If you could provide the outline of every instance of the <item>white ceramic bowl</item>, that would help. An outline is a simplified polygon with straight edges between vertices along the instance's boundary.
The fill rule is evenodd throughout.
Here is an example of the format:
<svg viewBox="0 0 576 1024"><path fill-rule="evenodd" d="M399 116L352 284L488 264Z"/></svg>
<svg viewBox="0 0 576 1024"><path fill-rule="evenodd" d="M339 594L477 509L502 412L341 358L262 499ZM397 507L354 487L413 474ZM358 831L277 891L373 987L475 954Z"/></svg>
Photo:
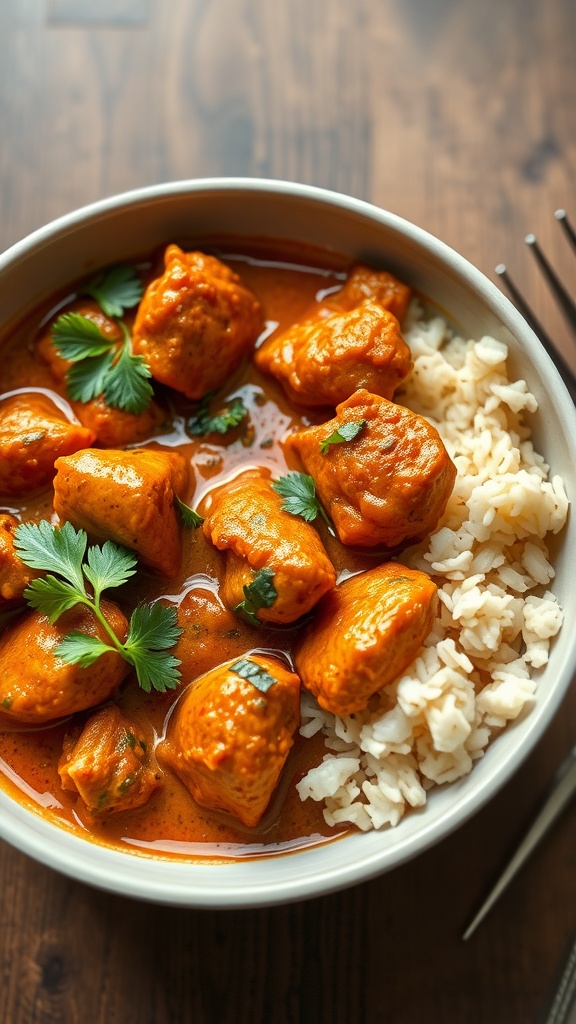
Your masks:
<svg viewBox="0 0 576 1024"><path fill-rule="evenodd" d="M434 300L469 338L490 334L510 345L512 374L524 377L539 400L540 410L533 419L535 443L555 472L563 476L571 503L576 499L576 413L557 371L525 322L499 290L466 260L432 236L396 216L355 199L299 184L255 179L205 179L154 186L107 199L63 217L30 235L0 256L0 326L18 320L21 313L96 267L132 258L175 239L192 239L199 249L204 239L220 235L292 240L326 248L350 257L383 264ZM529 714L509 727L489 748L468 777L431 793L425 810L408 814L394 830L349 835L343 839L293 854L219 864L146 858L91 844L31 813L0 789L0 836L28 855L72 877L106 890L161 903L201 907L236 908L280 903L320 895L367 880L423 852L474 814L510 777L540 738L564 697L576 667L576 598L571 561L575 546L576 519L571 516L558 544L554 590L564 607L567 624L553 643L550 661L540 676L535 703Z"/></svg>

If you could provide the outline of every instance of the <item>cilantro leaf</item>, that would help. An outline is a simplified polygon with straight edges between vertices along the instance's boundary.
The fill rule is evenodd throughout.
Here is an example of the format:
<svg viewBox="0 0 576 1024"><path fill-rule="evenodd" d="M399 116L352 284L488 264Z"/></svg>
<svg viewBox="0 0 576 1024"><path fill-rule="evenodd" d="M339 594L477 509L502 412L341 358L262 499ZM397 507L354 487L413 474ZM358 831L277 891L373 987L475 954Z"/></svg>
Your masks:
<svg viewBox="0 0 576 1024"><path fill-rule="evenodd" d="M294 471L287 474L272 483L272 488L286 500L281 504L281 509L295 516L300 516L307 522L313 522L319 513L330 526L328 517L317 496L314 480L310 475Z"/></svg>
<svg viewBox="0 0 576 1024"><path fill-rule="evenodd" d="M125 645L127 649L136 646L144 646L150 649L162 650L174 646L183 631L177 624L177 611L175 607L163 605L156 602L152 604L143 604L134 609L131 617L127 639Z"/></svg>
<svg viewBox="0 0 576 1024"><path fill-rule="evenodd" d="M39 610L53 623L67 610L79 604L89 608L109 639L108 643L98 637L75 631L68 633L54 650L54 655L69 663L87 667L106 651L116 652L135 669L139 684L147 693L152 689L163 691L176 686L180 678L179 661L167 651L175 645L182 631L177 625L177 610L173 607L166 607L158 603L141 605L132 612L126 641L122 643L107 620L101 608L100 598L103 591L124 584L135 572L136 558L133 553L109 540L101 546L91 546L86 554L87 538L83 530L76 531L68 521L59 529L45 520L37 524L21 524L15 531L15 546L22 560L31 567L49 572L47 576L31 581L24 593L30 606ZM92 583L93 595L86 592L85 579Z"/></svg>
<svg viewBox="0 0 576 1024"><path fill-rule="evenodd" d="M165 651L149 651L144 649L136 648L128 651L128 658L135 669L139 685L147 694L153 690L161 692L176 688L180 681L181 676L178 667L182 662Z"/></svg>
<svg viewBox="0 0 576 1024"><path fill-rule="evenodd" d="M65 612L78 604L78 590L71 584L50 574L43 578L32 580L24 591L24 596L30 606L48 617L49 621L53 624Z"/></svg>
<svg viewBox="0 0 576 1024"><path fill-rule="evenodd" d="M320 448L321 454L327 454L328 450L331 445L346 442L354 439L359 434L366 424L365 420L359 421L347 421L337 428L331 435L320 442Z"/></svg>
<svg viewBox="0 0 576 1024"><path fill-rule="evenodd" d="M106 541L101 547L93 546L88 549L86 563L83 567L84 574L97 592L101 593L108 588L121 586L135 573L137 560L133 552L110 541Z"/></svg>
<svg viewBox="0 0 576 1024"><path fill-rule="evenodd" d="M14 533L15 547L21 560L30 567L58 574L85 596L85 591L81 566L87 543L87 536L84 530L76 531L70 522L65 522L59 530L46 520L42 520L38 524L28 523L19 525Z"/></svg>
<svg viewBox="0 0 576 1024"><path fill-rule="evenodd" d="M147 408L154 393L148 379L152 375L143 357L133 355L128 344L124 344L119 357L110 368L104 380L103 393L107 404L133 414L143 413Z"/></svg>
<svg viewBox="0 0 576 1024"><path fill-rule="evenodd" d="M262 692L265 692L278 681L265 669L249 658L244 658L230 666L230 670L234 672L242 678L249 681L258 689Z"/></svg>
<svg viewBox="0 0 576 1024"><path fill-rule="evenodd" d="M67 391L70 398L75 401L88 402L102 394L109 374L113 365L114 354L111 350L99 356L88 357L74 364L68 371L66 378Z"/></svg>
<svg viewBox="0 0 576 1024"><path fill-rule="evenodd" d="M66 635L62 641L54 648L54 655L69 664L78 664L82 667L90 667L103 653L116 650L97 637L76 631L72 631Z"/></svg>
<svg viewBox="0 0 576 1024"><path fill-rule="evenodd" d="M204 518L183 502L177 497L176 498L177 506L183 526L189 528L199 528L204 522Z"/></svg>
<svg viewBox="0 0 576 1024"><path fill-rule="evenodd" d="M215 433L222 435L239 425L248 415L248 411L241 397L235 397L231 404L225 407L219 415L212 417L209 413L206 398L201 404L199 412L188 420L187 429L189 434L193 436L204 436Z"/></svg>
<svg viewBox="0 0 576 1024"><path fill-rule="evenodd" d="M93 320L77 312L71 312L60 315L52 326L51 334L56 348L61 356L69 361L74 362L101 355L110 350L119 343L120 338L112 339L105 335Z"/></svg>
<svg viewBox="0 0 576 1024"><path fill-rule="evenodd" d="M121 317L126 309L132 308L138 304L143 294L143 285L134 267L125 264L121 264L110 268L95 277L82 288L82 293L89 295L97 301L105 314L111 317Z"/></svg>
<svg viewBox="0 0 576 1024"><path fill-rule="evenodd" d="M141 605L134 610L131 617L128 634L124 647L125 656L135 668L140 687L146 692L153 690L164 692L177 686L180 679L178 668L181 662L172 655L168 654L166 649L174 646L182 632L181 628L177 626L177 612L175 608L162 605L157 602L151 605Z"/></svg>
<svg viewBox="0 0 576 1024"><path fill-rule="evenodd" d="M145 412L154 393L149 381L151 373L143 357L132 353L128 329L122 321L117 321L123 336L111 339L104 334L92 320L77 313L68 313L59 317L53 325L52 336L56 350L62 357L73 363L66 376L68 395L75 401L87 402L103 394L108 405L135 414Z"/></svg>
<svg viewBox="0 0 576 1024"><path fill-rule="evenodd" d="M266 567L257 571L253 581L243 587L244 600L235 607L234 611L243 615L252 625L260 625L261 621L256 615L257 609L271 607L277 597L277 592L273 584L274 572Z"/></svg>

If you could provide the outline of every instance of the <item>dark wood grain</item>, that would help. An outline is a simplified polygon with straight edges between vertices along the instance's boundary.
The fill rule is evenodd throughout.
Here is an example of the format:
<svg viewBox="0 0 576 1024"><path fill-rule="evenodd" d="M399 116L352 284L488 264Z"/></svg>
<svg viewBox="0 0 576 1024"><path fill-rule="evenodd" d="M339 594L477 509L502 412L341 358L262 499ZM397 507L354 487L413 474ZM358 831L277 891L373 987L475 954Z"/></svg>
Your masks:
<svg viewBox="0 0 576 1024"><path fill-rule="evenodd" d="M103 196L157 181L212 175L266 176L314 183L374 201L437 234L489 274L503 260L575 365L573 343L522 241L528 231L535 232L568 284L574 283L574 263L552 212L560 206L576 211L576 78L574 71L576 8L572 0L458 0L312 0L179 0L113 4L3 0L0 9L0 251L49 219ZM150 906L100 893L61 877L1 843L0 848L0 1021L4 1024L205 1024L292 1024L311 1020L320 1024L437 1024L532 1024L545 1005L561 958L576 928L576 817L568 811L473 938L466 944L459 937L541 798L559 761L576 740L576 694L572 693L540 744L513 779L473 819L422 857L355 889L311 902L257 911L211 913Z"/></svg>

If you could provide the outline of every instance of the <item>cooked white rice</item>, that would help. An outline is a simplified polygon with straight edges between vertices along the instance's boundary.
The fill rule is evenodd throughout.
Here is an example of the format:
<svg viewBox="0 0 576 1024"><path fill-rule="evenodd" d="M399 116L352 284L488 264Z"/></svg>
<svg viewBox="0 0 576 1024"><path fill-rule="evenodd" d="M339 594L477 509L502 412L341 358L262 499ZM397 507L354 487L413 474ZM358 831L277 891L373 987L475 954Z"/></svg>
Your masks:
<svg viewBox="0 0 576 1024"><path fill-rule="evenodd" d="M425 542L404 552L398 561L427 572L439 586L439 616L429 638L405 673L373 699L367 709L342 719L322 710L308 693L303 697L301 734L308 737L322 730L329 753L298 784L299 797L324 802L324 817L330 826L350 821L362 830L396 825L408 807L423 806L429 788L467 775L494 735L532 703L537 683L531 672L547 664L551 639L562 626L562 609L548 587L555 574L544 538L561 530L567 517L568 502L561 478L548 479L548 466L534 449L522 416L535 411L538 404L523 380L509 382L506 369L507 346L487 336L474 343L453 335L442 317L426 317L419 303L413 300L403 332L414 358L414 370L396 399L428 419L437 428L458 471L454 490L439 528Z"/></svg>

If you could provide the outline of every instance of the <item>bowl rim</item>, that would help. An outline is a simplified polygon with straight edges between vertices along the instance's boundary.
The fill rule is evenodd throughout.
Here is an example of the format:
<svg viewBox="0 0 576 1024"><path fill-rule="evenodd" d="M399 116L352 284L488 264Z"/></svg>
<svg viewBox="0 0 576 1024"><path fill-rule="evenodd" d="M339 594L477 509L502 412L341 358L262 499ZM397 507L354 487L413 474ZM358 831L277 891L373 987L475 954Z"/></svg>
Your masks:
<svg viewBox="0 0 576 1024"><path fill-rule="evenodd" d="M327 855L308 865L310 849L273 858L267 862L303 864L305 869L288 872L289 878L276 871L267 880L245 866L264 861L252 859L225 864L146 857L129 854L86 840L49 821L12 798L7 790L0 789L0 836L22 852L69 877L109 892L157 903L202 908L250 908L313 898L365 882L410 860L453 832L482 808L516 772L549 725L565 696L575 670L576 635L553 688L545 694L536 712L523 719L523 745L512 746L499 766L497 780L490 774L483 780L468 776L449 785L454 798L447 810L435 819L418 825L418 812L410 811L416 826L405 834L396 827L393 849L387 850L388 829L378 833L383 841L368 855L354 856L365 836L358 833L322 845L326 852L343 843L351 849L345 865ZM522 316L494 283L454 249L429 232L402 217L359 198L316 186L281 179L244 177L207 177L171 181L140 187L95 201L54 219L10 246L0 257L0 285L3 272L68 232L88 226L100 217L146 202L210 192L250 191L326 204L365 218L403 236L446 266L464 286L473 290L514 338L527 340L536 369L551 378L555 402L567 427L569 441L576 438L576 410L557 369ZM576 465L576 439L571 447ZM506 731L513 734L515 723L510 723ZM98 852L86 858L86 850Z"/></svg>

